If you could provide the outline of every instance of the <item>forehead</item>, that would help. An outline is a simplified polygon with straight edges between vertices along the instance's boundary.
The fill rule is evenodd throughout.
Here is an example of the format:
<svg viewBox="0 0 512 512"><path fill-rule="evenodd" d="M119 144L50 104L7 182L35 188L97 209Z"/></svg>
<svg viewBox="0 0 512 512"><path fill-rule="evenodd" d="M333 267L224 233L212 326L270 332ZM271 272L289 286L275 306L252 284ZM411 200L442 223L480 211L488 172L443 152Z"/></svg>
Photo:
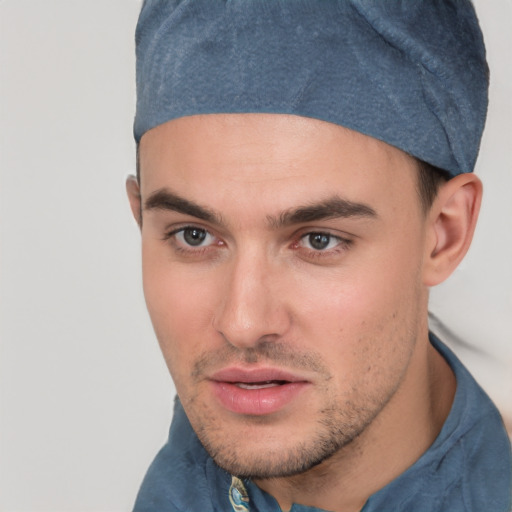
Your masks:
<svg viewBox="0 0 512 512"><path fill-rule="evenodd" d="M349 200L396 208L407 203L419 203L416 191L416 162L409 155L381 141L334 124L299 116L276 114L209 114L181 118L167 122L147 132L140 142L141 193L143 197L165 187L189 199L223 210L229 205L244 204L262 205L268 210L284 209L309 200L320 200L331 194L336 194Z"/></svg>

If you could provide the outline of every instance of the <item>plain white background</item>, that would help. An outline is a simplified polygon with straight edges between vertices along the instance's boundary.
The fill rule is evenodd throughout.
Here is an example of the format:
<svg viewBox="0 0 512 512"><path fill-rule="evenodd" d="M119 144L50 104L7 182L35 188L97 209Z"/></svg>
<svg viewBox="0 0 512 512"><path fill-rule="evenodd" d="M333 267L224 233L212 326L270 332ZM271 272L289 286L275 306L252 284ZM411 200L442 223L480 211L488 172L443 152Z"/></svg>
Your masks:
<svg viewBox="0 0 512 512"><path fill-rule="evenodd" d="M114 512L130 510L144 472L167 435L174 389L158 349L145 308L141 288L138 231L130 215L124 189L125 175L134 172L134 146L131 134L135 98L133 33L140 5L138 0L0 0L0 150L1 308L0 510L4 512ZM512 417L512 139L511 0L477 0L476 5L484 31L492 74L491 101L488 124L477 169L485 184L485 199L475 243L465 262L448 283L433 292L430 309L475 349L461 347L456 349L506 414Z"/></svg>

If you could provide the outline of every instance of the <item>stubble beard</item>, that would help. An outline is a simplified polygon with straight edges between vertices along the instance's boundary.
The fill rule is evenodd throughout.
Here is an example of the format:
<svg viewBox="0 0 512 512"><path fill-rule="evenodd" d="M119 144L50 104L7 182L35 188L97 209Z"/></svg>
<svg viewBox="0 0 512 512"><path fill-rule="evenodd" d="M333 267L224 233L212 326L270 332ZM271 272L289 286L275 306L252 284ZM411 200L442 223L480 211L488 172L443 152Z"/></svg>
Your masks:
<svg viewBox="0 0 512 512"><path fill-rule="evenodd" d="M237 434L231 436L223 427L222 422L206 403L201 407L195 397L183 405L199 440L217 465L231 474L241 478L262 479L289 477L304 473L339 453L361 435L390 400L400 385L401 379L397 379L393 385L373 395L357 399L358 389L353 390L354 396L331 396L324 405L316 414L317 418L303 440L291 446L285 443L283 447L269 449L263 441L257 443L246 438L241 439ZM278 352L272 351L271 361L282 361L286 358L291 367L307 367L322 371L324 367L315 359L309 356L297 364L297 356L283 354L280 346ZM253 424L268 428L273 420L269 418L252 418ZM211 358L204 358L202 362L198 363L194 372L196 376L202 373L202 366L208 366ZM330 380L328 373L324 379Z"/></svg>
<svg viewBox="0 0 512 512"><path fill-rule="evenodd" d="M309 435L307 439L290 447L286 447L280 450L265 451L265 445L257 445L249 446L250 442L241 446L226 440L226 435L210 425L202 425L195 431L203 446L218 466L231 474L241 478L256 479L265 479L289 477L305 473L329 459L349 445L363 432L382 408L371 413L367 411L364 417L360 415L357 419L357 424L347 422L343 414L323 411L324 416L316 422L314 432Z"/></svg>

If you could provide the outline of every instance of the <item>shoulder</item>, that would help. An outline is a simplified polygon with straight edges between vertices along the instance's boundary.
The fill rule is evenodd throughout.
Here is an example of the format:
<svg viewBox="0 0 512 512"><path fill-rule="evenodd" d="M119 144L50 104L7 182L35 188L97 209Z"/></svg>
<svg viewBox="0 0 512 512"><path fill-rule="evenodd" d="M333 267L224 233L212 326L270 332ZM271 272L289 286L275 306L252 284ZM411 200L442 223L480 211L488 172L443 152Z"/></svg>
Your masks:
<svg viewBox="0 0 512 512"><path fill-rule="evenodd" d="M439 435L432 445L412 467L369 499L363 512L376 512L391 507L394 512L437 512L441 511L460 512L509 512L511 507L512 485L512 462L510 442L499 413L490 399L455 355L436 338L432 337L431 342L446 360L456 376L457 388L451 411Z"/></svg>
<svg viewBox="0 0 512 512"><path fill-rule="evenodd" d="M455 374L457 382L457 389L452 409L438 438L429 451L433 453L432 464L433 475L447 484L443 489L441 510L458 510L472 512L485 510L491 512L509 512L511 505L512 479L512 462L510 442L500 415L494 404L453 352L435 337L431 336L432 343L448 362Z"/></svg>
<svg viewBox="0 0 512 512"><path fill-rule="evenodd" d="M209 457L195 435L178 400L176 400L168 441L158 453L149 468L141 485L134 507L134 512L187 512L193 510L211 510L212 502L207 473Z"/></svg>

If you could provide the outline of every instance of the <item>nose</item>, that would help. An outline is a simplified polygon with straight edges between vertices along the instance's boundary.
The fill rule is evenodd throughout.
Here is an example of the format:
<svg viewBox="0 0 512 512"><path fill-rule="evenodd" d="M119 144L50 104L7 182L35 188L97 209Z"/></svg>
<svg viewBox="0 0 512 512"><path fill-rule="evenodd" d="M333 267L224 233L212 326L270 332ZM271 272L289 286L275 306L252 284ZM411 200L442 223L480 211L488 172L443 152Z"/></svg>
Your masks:
<svg viewBox="0 0 512 512"><path fill-rule="evenodd" d="M230 265L227 277L222 288L222 297L216 310L214 318L214 328L232 345L241 349L255 348L262 340L277 340L287 331L290 325L290 315L286 305L286 289L283 285L283 272L264 255L253 254L238 255Z"/></svg>

